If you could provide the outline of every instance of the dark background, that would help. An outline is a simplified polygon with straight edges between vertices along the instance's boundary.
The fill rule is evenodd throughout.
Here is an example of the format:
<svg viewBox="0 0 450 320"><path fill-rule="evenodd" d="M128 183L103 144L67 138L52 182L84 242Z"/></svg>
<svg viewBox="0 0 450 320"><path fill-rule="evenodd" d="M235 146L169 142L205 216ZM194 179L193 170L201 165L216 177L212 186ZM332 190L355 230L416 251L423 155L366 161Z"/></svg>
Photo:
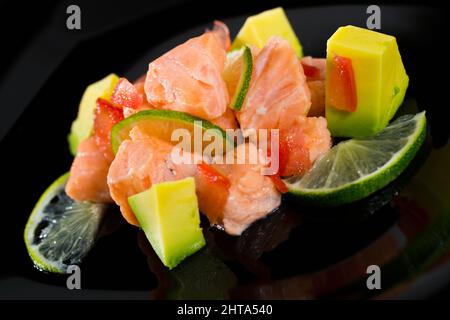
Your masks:
<svg viewBox="0 0 450 320"><path fill-rule="evenodd" d="M179 0L73 1L26 3L15 1L0 2L0 36L1 41L0 78L0 142L25 108L35 99L35 107L23 120L25 124L47 112L49 117L54 117L54 128L44 128L42 137L51 137L54 130L54 139L41 140L39 132L29 138L27 145L14 145L15 141L24 141L23 137L15 139L28 130L19 125L14 135L10 135L1 146L1 161L2 179L9 192L2 194L3 214L14 215L22 195L33 195L33 199L21 200L30 203L37 197L36 190L44 190L48 183L65 170L70 158L62 132L67 132L70 125L71 117L57 118L55 109L68 109L67 113L74 114L72 106L76 104L86 85L95 81L111 72L122 74L129 69L129 64L146 52L151 46L156 46L168 38L195 26L243 14L248 15L277 6L290 7L345 4L359 2L303 1L208 1ZM448 108L445 77L448 73L446 43L448 36L443 22L445 11L441 10L443 19L421 22L424 27L417 35L417 51L414 57L406 57L407 69L422 76L411 83L411 90L415 90L419 101ZM433 122L432 129L441 131L434 135L433 144L439 145L447 142L450 128L446 117L430 116ZM71 4L78 4L81 9L82 30L69 31L66 27L66 7ZM12 246L11 252L18 256L23 254L23 247L12 243L7 237L8 232L0 232L1 245ZM96 36L125 25L127 37L117 39L112 31L108 37L101 37L101 45L91 45L100 39ZM33 181L25 178L26 172L12 172L23 166L32 166L36 168ZM53 79L66 79L67 83L57 87L63 92L50 92L55 86L44 86ZM417 4L438 7L433 1L398 1L397 4ZM136 21L146 20L147 30L135 30ZM57 97L57 105L46 107L38 102L53 101L52 97ZM20 232L23 227L25 217L15 219ZM11 156L2 152L14 148L18 151ZM58 74L58 67L62 65L68 74ZM64 86L73 86L70 95L64 92ZM54 157L58 158L59 165L48 165ZM86 47L96 48L94 52L85 51ZM440 295L448 297L449 288ZM386 1L376 1L382 8ZM51 145L64 146L63 151ZM10 228L4 221L1 227Z"/></svg>

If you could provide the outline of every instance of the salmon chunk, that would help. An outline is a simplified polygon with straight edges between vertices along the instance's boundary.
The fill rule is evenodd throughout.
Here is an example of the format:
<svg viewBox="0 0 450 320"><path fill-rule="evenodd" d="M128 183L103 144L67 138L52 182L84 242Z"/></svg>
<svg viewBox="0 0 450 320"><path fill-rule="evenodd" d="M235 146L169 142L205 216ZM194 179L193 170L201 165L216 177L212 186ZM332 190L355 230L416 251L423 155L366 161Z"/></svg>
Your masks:
<svg viewBox="0 0 450 320"><path fill-rule="evenodd" d="M241 111L236 114L241 127L245 131L249 129L281 129L290 127L299 116L306 116L309 110L311 103L310 93L307 85L305 76L300 62L296 55L294 50L288 42L278 37L272 37L257 56L254 65L254 71L246 98L242 107Z"/></svg>
<svg viewBox="0 0 450 320"><path fill-rule="evenodd" d="M233 111L229 108L227 108L224 114L217 118L209 120L214 124L225 130L228 129L236 129L238 128L238 124Z"/></svg>
<svg viewBox="0 0 450 320"><path fill-rule="evenodd" d="M308 116L325 116L325 88L326 66L326 58L314 58L310 56L306 56L301 59L301 63L306 77L308 87L310 91L311 95L311 106L309 111Z"/></svg>
<svg viewBox="0 0 450 320"><path fill-rule="evenodd" d="M68 196L77 201L87 201L103 203L112 202L106 180L110 162L98 148L94 136L80 143L76 156L72 164L68 181L65 190Z"/></svg>
<svg viewBox="0 0 450 320"><path fill-rule="evenodd" d="M115 158L110 166L107 178L107 181L112 199L119 205L122 213L127 222L133 225L140 226L128 203L128 197L148 189L154 184L167 181L174 181L193 175L194 171L188 172L186 166L182 165L175 165L171 158L172 145L153 137L148 136L142 133L137 126L130 133L131 139L124 141L120 146Z"/></svg>
<svg viewBox="0 0 450 320"><path fill-rule="evenodd" d="M215 21L214 22L214 26L212 30L211 31L217 38L220 42L221 43L224 50L227 51L229 50L231 46L231 42L229 30L225 23L217 20Z"/></svg>
<svg viewBox="0 0 450 320"><path fill-rule="evenodd" d="M238 146L235 150L235 164L227 164L213 165L228 178L230 185L228 192L228 197L223 208L222 219L223 226L226 232L232 235L239 235L252 223L264 217L271 212L278 208L281 202L281 195L277 190L270 177L262 175L261 170L264 166L266 161L260 159L257 164L250 160L249 154L259 154L256 145L249 143L245 143Z"/></svg>
<svg viewBox="0 0 450 320"><path fill-rule="evenodd" d="M229 97L226 85L221 75L223 70L226 57L226 52L225 48L227 45L224 33L223 26L218 26L215 31L209 31L198 37L193 38L176 47L150 63L144 87L148 103L158 109L165 109L185 112L203 119L210 120L220 117L225 113L229 101Z"/></svg>
<svg viewBox="0 0 450 320"><path fill-rule="evenodd" d="M311 106L307 116L317 117L318 116L325 116L325 80L314 80L310 81L306 81L311 94Z"/></svg>

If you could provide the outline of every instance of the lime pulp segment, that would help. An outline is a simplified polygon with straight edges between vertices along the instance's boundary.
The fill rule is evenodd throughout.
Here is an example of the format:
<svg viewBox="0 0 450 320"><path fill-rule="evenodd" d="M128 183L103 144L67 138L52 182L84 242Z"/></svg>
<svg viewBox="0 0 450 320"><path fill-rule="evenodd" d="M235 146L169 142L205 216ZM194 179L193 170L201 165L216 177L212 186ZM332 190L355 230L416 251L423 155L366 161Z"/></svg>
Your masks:
<svg viewBox="0 0 450 320"><path fill-rule="evenodd" d="M68 266L74 264L80 263L83 258L94 244L97 233L105 207L105 205L85 202L76 202L67 196L64 190L65 185L69 177L68 172L55 181L43 194L34 208L27 222L24 233L24 239L28 252L36 267L41 270L56 273L65 273Z"/></svg>

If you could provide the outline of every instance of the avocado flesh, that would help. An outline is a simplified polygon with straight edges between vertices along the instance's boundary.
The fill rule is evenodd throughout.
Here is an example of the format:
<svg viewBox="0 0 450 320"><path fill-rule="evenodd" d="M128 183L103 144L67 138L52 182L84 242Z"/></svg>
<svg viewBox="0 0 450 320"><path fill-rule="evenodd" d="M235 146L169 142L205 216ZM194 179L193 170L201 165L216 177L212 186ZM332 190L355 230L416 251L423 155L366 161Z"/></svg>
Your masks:
<svg viewBox="0 0 450 320"><path fill-rule="evenodd" d="M346 137L365 137L373 135L384 129L392 118L403 101L409 80L403 65L395 37L353 26L345 26L338 29L327 42L327 74L333 66L332 61L335 55L351 59L356 84L357 106L356 111L350 112L336 109L326 98L326 115L329 129L333 136ZM328 90L329 84L327 80L326 85Z"/></svg>
<svg viewBox="0 0 450 320"><path fill-rule="evenodd" d="M232 45L232 50L240 48L245 45L252 45L260 49L262 49L269 39L273 36L278 36L288 41L295 51L298 57L303 57L302 47L282 7L278 7L247 18L236 37Z"/></svg>
<svg viewBox="0 0 450 320"><path fill-rule="evenodd" d="M149 189L145 191L129 197L128 201L139 223L151 245L164 265L171 269L177 266L180 262L200 249L205 245L205 241L200 224L200 218L197 197L195 191L195 185L194 178L190 177L181 180L166 182L155 184Z"/></svg>

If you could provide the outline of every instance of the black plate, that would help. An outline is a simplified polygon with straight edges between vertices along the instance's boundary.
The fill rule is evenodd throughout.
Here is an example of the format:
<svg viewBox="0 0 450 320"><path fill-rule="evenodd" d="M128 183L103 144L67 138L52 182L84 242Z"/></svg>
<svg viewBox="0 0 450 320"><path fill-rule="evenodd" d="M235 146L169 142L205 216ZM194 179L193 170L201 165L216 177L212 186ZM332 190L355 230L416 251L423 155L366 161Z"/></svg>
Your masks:
<svg viewBox="0 0 450 320"><path fill-rule="evenodd" d="M446 144L449 132L440 98L439 62L432 59L428 52L439 52L439 25L442 21L439 11L420 7L386 7L382 8L382 31L396 36L410 80L408 95L399 113L412 113L426 109L430 133L424 146L409 167L395 182L369 198L350 206L323 210L302 207L286 201L278 211L253 225L239 238L231 237L216 229L204 228L208 246L171 272L163 267L140 231L116 219L116 223L105 227L105 233L81 266L83 290L66 290L65 285L66 278L42 273L33 268L22 239L22 233L28 216L40 194L57 177L68 170L71 160L65 137L76 112L79 99L86 85L111 72L121 73L130 78L135 78L145 72L148 62L174 46L203 31L205 24L170 37L161 30L163 42L151 44L141 41L127 50L114 50L111 44L149 26L149 20L141 19L79 44L51 77L1 144L2 155L0 159L3 177L2 243L1 267L4 275L0 282L0 298L7 298L229 298L369 298L424 297L442 290L450 282L450 184L447 179L450 172L450 145ZM292 9L287 11L307 55L324 56L327 39L339 26L349 24L364 26L367 15L363 6L338 6ZM381 266L382 290L368 290L366 284L368 265ZM242 16L224 20L235 34L246 17Z"/></svg>

